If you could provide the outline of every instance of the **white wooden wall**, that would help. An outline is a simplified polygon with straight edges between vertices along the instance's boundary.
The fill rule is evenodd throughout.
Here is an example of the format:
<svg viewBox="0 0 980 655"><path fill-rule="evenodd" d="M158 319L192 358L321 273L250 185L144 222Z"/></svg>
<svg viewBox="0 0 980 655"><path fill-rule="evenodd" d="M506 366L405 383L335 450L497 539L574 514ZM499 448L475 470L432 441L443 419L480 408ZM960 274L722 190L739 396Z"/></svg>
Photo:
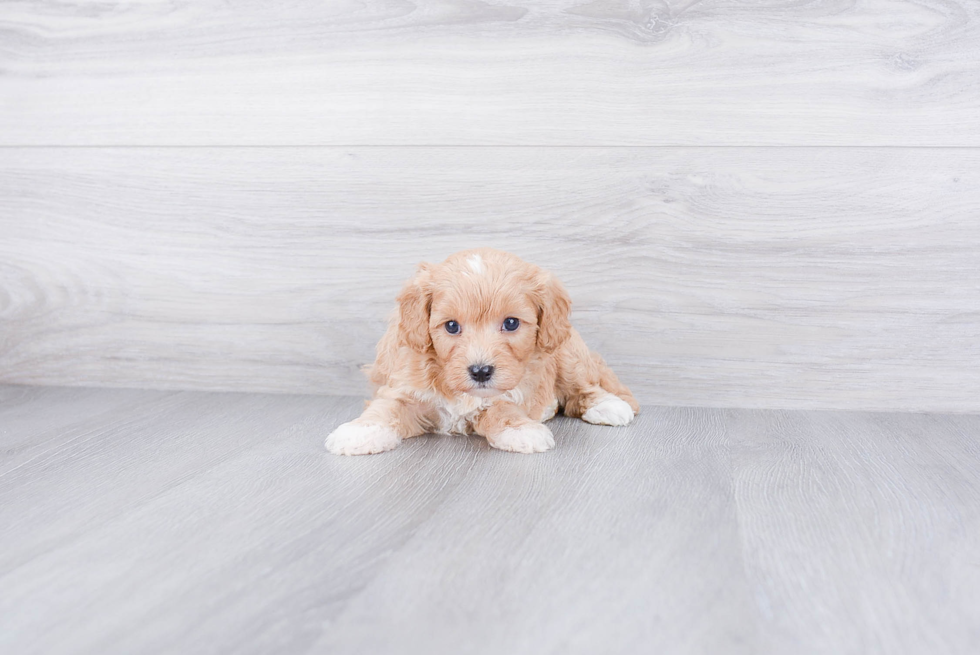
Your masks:
<svg viewBox="0 0 980 655"><path fill-rule="evenodd" d="M358 366L369 361L395 294L416 263L480 244L505 248L558 272L575 299L574 322L646 403L724 406L980 411L980 2L924 0L808 3L716 1L696 2L365 2L298 0L288 3L0 3L0 382L324 393L364 393Z"/></svg>

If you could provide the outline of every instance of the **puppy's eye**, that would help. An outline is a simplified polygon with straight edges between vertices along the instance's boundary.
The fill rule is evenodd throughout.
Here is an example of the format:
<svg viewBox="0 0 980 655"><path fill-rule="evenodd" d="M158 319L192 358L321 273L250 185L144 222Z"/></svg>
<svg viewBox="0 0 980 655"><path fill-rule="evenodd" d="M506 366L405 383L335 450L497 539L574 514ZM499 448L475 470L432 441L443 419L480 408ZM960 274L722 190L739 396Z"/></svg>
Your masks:
<svg viewBox="0 0 980 655"><path fill-rule="evenodd" d="M445 322L445 327L446 331L450 334L458 334L460 331L460 327L459 323L453 320Z"/></svg>
<svg viewBox="0 0 980 655"><path fill-rule="evenodd" d="M504 320L502 327L503 331L515 331L519 328L520 324L519 319L513 317L509 317Z"/></svg>

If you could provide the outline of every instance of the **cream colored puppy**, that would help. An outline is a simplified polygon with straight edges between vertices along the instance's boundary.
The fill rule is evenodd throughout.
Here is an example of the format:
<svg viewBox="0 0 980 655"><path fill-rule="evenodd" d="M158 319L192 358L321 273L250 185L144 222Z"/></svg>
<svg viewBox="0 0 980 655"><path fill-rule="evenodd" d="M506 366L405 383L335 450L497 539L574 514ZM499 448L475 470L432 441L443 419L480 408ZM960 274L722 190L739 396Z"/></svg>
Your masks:
<svg viewBox="0 0 980 655"><path fill-rule="evenodd" d="M372 454L392 449L404 439L432 432L481 435L493 448L522 453L544 452L554 446L553 434L542 422L551 419L561 407L566 416L581 418L589 423L619 426L629 424L640 409L635 399L598 355L590 350L569 323L570 299L561 284L551 274L508 253L489 249L478 249L457 253L440 264L422 264L398 297L398 310L378 345L375 363L367 369L376 391L360 417L337 428L324 443L331 453L346 455Z"/></svg>

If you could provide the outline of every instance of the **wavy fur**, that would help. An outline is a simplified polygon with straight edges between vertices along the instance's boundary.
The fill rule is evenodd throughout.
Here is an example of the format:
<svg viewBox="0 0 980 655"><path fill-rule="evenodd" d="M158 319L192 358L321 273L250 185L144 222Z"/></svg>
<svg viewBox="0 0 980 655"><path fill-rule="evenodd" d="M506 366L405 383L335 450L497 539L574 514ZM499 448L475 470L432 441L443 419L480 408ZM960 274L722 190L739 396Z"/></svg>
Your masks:
<svg viewBox="0 0 980 655"><path fill-rule="evenodd" d="M553 275L510 254L486 248L459 252L440 264L422 264L397 297L398 307L384 336L378 344L375 362L367 370L375 392L359 418L336 429L325 442L328 449L339 454L365 454L393 448L403 439L431 432L479 434L493 447L519 452L539 452L554 447L553 437L543 422L562 409L565 415L597 423L623 426L640 410L637 402L597 353L591 352L570 323L571 301L565 289ZM467 369L475 365L493 366L492 378L480 384ZM506 318L517 318L520 327L512 332L502 327ZM449 320L460 326L458 334L450 334L445 327Z"/></svg>

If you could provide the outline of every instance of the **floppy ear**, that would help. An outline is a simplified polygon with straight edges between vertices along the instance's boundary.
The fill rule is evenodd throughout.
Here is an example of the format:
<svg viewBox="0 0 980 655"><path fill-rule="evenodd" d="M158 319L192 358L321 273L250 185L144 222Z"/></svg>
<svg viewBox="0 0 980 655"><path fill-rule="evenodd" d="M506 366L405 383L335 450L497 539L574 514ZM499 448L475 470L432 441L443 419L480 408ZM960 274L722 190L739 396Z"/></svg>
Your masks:
<svg viewBox="0 0 980 655"><path fill-rule="evenodd" d="M544 351L550 353L557 349L570 335L571 328L570 319L570 311L571 299L561 283L551 274L546 271L542 271L538 279L537 297L538 313L538 322L537 345Z"/></svg>
<svg viewBox="0 0 980 655"><path fill-rule="evenodd" d="M421 353L426 352L432 345L429 333L429 321L431 305L431 275L428 264L419 264L415 277L407 283L397 298L399 323L398 336L398 344L404 344Z"/></svg>

